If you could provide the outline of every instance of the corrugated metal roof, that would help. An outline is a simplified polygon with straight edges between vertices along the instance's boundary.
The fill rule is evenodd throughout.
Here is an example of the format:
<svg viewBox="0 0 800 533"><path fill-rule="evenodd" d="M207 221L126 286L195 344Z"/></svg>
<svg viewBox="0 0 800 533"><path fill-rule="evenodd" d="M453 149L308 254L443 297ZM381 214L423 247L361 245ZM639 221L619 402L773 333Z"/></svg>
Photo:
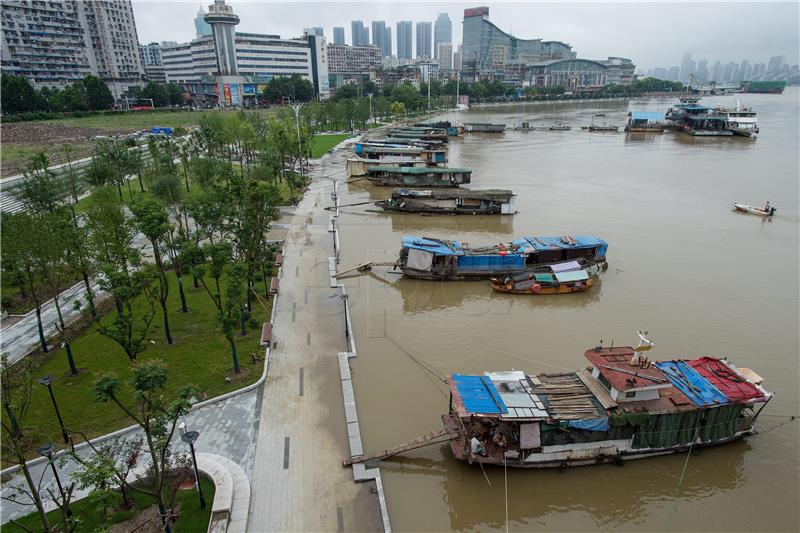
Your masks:
<svg viewBox="0 0 800 533"><path fill-rule="evenodd" d="M643 120L655 122L660 122L665 120L665 113L654 112L636 111L631 111L629 114L633 120Z"/></svg>
<svg viewBox="0 0 800 533"><path fill-rule="evenodd" d="M450 247L439 241L422 237L404 236L402 239L402 247L427 251L439 255L463 255L463 249L459 242L450 242Z"/></svg>
<svg viewBox="0 0 800 533"><path fill-rule="evenodd" d="M506 414L508 411L506 407L491 381L488 377L467 375L453 374L452 379L461 398L466 411L472 413L483 413Z"/></svg>
<svg viewBox="0 0 800 533"><path fill-rule="evenodd" d="M369 167L368 170L370 171L389 172L393 173L418 175L425 174L440 174L463 173L471 173L472 169L462 168L430 167L393 167Z"/></svg>
<svg viewBox="0 0 800 533"><path fill-rule="evenodd" d="M702 407L707 406L720 405L728 403L728 398L688 364L683 361L666 361L655 363L655 366L668 378L670 382L692 401L696 405Z"/></svg>

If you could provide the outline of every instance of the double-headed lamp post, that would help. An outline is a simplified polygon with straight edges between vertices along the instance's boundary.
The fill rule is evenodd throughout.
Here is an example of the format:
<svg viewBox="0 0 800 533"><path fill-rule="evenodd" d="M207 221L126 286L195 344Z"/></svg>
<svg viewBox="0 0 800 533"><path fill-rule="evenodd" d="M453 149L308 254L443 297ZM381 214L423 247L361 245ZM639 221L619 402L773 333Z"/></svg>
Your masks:
<svg viewBox="0 0 800 533"><path fill-rule="evenodd" d="M199 436L199 431L187 431L181 437L183 441L189 444L191 452L195 477L195 480L199 495L201 509L205 508L206 504L202 491L197 464L194 446L194 443Z"/></svg>
<svg viewBox="0 0 800 533"><path fill-rule="evenodd" d="M67 503L65 494L53 460L55 446L51 443L47 443L37 448L37 452L43 457L47 458L48 462L50 465L61 497L66 509L66 515L71 518L72 512Z"/></svg>
<svg viewBox="0 0 800 533"><path fill-rule="evenodd" d="M40 384L47 387L50 396L54 407L65 444L69 444L70 440L63 423L52 388L53 375L47 375L39 379Z"/></svg>
<svg viewBox="0 0 800 533"><path fill-rule="evenodd" d="M300 172L301 176L303 175L302 158L302 152L300 132L299 115L300 110L304 103L297 103L295 104L290 104L293 110L296 118L296 128L298 140L298 152L300 159Z"/></svg>

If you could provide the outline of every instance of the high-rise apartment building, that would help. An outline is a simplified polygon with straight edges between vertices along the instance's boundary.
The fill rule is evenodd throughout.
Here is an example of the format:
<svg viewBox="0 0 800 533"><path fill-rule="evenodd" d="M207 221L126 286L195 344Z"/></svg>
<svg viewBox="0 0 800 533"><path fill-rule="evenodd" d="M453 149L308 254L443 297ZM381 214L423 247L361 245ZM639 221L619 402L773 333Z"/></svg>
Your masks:
<svg viewBox="0 0 800 533"><path fill-rule="evenodd" d="M359 20L351 21L351 40L353 46L366 46L370 45L369 34L369 29L364 26L363 21Z"/></svg>
<svg viewBox="0 0 800 533"><path fill-rule="evenodd" d="M683 83L687 83L689 79L690 75L693 75L695 70L695 62L691 59L691 54L687 52L683 57L680 68L678 80Z"/></svg>
<svg viewBox="0 0 800 533"><path fill-rule="evenodd" d="M456 51L454 51L453 56L453 70L460 70L462 67L462 46L463 45L459 44Z"/></svg>
<svg viewBox="0 0 800 533"><path fill-rule="evenodd" d="M306 30L307 34L323 37L324 35L324 29L321 27L311 27Z"/></svg>
<svg viewBox="0 0 800 533"><path fill-rule="evenodd" d="M413 21L398 21L396 25L397 39L397 57L400 59L405 59L409 60L413 58L412 39L412 33Z"/></svg>
<svg viewBox="0 0 800 533"><path fill-rule="evenodd" d="M453 50L452 43L446 42L439 42L436 48L436 55L438 59L439 69L442 70L453 70Z"/></svg>
<svg viewBox="0 0 800 533"><path fill-rule="evenodd" d="M142 84L144 74L133 12L130 0L89 1L85 0L4 0L2 6L2 38L1 59L3 72L24 76L36 88L60 88L91 74L103 79L117 98L131 86Z"/></svg>
<svg viewBox="0 0 800 533"><path fill-rule="evenodd" d="M431 50L432 50L432 22L418 22L416 25L416 57L420 59L425 58L431 58L432 56Z"/></svg>
<svg viewBox="0 0 800 533"><path fill-rule="evenodd" d="M434 58L438 58L438 45L443 42L448 43L452 43L452 23L447 13L440 13L437 18L434 25L434 38L433 42L434 52Z"/></svg>
<svg viewBox="0 0 800 533"><path fill-rule="evenodd" d="M162 65L161 46L158 42L152 42L146 45L140 45L139 48L144 66L153 65Z"/></svg>
<svg viewBox="0 0 800 533"><path fill-rule="evenodd" d="M391 28L387 28L385 21L374 21L371 23L372 33L372 45L380 48L382 52L383 57L389 57L392 55L391 38Z"/></svg>
<svg viewBox="0 0 800 533"><path fill-rule="evenodd" d="M708 73L709 75L708 68L708 64L707 60L700 60L697 64L695 71L695 77L701 82L705 82L709 80Z"/></svg>
<svg viewBox="0 0 800 533"><path fill-rule="evenodd" d="M344 27L333 27L333 34L334 40L333 44L340 45L345 45L345 31Z"/></svg>
<svg viewBox="0 0 800 533"><path fill-rule="evenodd" d="M196 31L196 38L207 36L212 34L211 26L204 20L205 12L201 6L194 20L194 23Z"/></svg>

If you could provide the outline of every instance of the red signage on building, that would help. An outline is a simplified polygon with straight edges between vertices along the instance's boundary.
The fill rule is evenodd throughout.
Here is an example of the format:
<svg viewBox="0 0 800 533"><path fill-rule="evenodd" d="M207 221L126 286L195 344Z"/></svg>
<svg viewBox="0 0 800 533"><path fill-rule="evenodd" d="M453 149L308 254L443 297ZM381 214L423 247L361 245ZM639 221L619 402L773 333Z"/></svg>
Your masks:
<svg viewBox="0 0 800 533"><path fill-rule="evenodd" d="M489 8L485 6L480 6L482 7L470 8L464 10L464 17L488 16L489 12Z"/></svg>

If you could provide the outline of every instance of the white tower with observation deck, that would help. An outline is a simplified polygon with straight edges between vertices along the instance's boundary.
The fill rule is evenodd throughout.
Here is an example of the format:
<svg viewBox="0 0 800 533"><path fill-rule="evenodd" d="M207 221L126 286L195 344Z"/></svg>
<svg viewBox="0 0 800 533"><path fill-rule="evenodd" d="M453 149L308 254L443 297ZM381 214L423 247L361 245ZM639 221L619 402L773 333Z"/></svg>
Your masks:
<svg viewBox="0 0 800 533"><path fill-rule="evenodd" d="M234 13L232 7L226 5L224 0L214 0L214 4L209 6L209 11L203 18L212 28L218 75L223 76L238 76L238 67L236 59L235 40L235 27L240 21L239 17Z"/></svg>

